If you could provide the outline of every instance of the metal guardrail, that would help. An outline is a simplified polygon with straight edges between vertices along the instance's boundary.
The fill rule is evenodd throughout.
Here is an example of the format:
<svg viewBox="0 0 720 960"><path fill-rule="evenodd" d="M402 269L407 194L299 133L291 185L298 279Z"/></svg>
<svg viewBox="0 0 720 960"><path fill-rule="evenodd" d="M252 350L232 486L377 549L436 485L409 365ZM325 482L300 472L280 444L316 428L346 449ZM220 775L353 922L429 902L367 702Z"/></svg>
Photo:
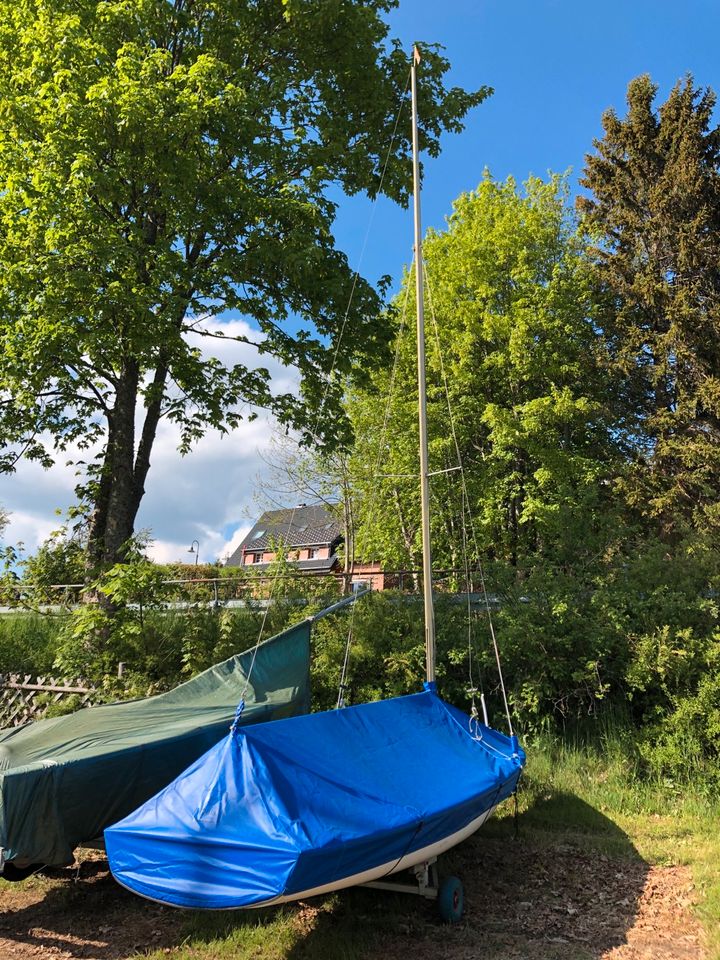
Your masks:
<svg viewBox="0 0 720 960"><path fill-rule="evenodd" d="M385 581L385 588L397 590L410 596L420 596L418 578L421 571L414 569L395 569L372 572L358 571L354 574L345 573L296 571L278 577L258 575L248 577L236 576L176 578L161 581L159 587L172 595L165 600L155 599L151 605L157 609L182 610L204 606L215 609L245 608L249 606L264 608L272 601L262 595L262 587L271 584L283 584L322 579L345 585L345 589L371 588L374 577L381 573ZM25 612L56 615L73 609L80 604L81 595L87 584L48 584L18 583L5 592L6 603L0 606L0 616ZM467 598L467 591L462 589L447 589L443 586L454 577L462 584L465 577L465 570L435 570L434 577L437 594L455 594ZM470 598L472 605L485 606L484 593L471 591ZM490 605L495 607L499 606L499 598L490 596ZM130 608L140 606L131 602ZM52 594L57 596L56 603Z"/></svg>

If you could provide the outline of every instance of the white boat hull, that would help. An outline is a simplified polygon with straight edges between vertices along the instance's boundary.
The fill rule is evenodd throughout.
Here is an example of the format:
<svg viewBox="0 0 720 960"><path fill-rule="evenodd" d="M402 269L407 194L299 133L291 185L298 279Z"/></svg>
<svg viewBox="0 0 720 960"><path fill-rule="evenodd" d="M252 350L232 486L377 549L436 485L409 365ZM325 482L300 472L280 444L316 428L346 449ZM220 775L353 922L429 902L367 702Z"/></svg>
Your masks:
<svg viewBox="0 0 720 960"><path fill-rule="evenodd" d="M318 887L287 895L282 895L264 902L251 905L248 909L272 906L317 896L354 886L370 883L402 871L408 870L417 865L435 859L448 850L462 842L478 830L492 815L498 805L490 808L459 831L439 841L408 854L399 860L389 862Z"/></svg>

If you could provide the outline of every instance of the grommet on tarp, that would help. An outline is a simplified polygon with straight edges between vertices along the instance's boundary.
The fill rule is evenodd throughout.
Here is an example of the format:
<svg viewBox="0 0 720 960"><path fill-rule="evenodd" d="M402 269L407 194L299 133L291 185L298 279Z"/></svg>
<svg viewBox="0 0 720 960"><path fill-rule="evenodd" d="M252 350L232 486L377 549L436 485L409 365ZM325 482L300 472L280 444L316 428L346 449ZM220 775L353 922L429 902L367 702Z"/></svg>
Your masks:
<svg viewBox="0 0 720 960"><path fill-rule="evenodd" d="M241 699L237 707L234 719L230 727L231 734L236 734L240 724L240 719L244 710L245 704L244 699Z"/></svg>

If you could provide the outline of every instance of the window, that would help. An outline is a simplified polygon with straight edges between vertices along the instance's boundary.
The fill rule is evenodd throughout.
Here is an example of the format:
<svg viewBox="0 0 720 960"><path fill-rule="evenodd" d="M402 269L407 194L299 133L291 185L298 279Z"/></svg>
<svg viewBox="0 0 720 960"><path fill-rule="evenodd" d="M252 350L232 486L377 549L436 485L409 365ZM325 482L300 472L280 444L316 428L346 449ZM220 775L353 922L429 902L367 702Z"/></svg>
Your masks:
<svg viewBox="0 0 720 960"><path fill-rule="evenodd" d="M256 552L254 553L248 554L248 563L253 564L261 563L263 559L263 552Z"/></svg>
<svg viewBox="0 0 720 960"><path fill-rule="evenodd" d="M314 548L308 548L308 559L313 559L315 558L317 554L317 550Z"/></svg>

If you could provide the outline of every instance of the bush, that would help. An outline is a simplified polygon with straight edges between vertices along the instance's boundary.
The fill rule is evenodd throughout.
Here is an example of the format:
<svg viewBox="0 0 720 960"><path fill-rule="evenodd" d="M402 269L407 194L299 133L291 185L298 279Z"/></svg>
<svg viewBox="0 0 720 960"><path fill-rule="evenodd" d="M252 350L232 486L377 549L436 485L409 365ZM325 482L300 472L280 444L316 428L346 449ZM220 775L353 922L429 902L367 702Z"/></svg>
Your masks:
<svg viewBox="0 0 720 960"><path fill-rule="evenodd" d="M524 571L498 564L490 570L491 590L501 601L493 612L507 686L519 731L525 737L593 730L601 740L604 721L620 714L634 726L639 759L647 774L680 783L700 773L708 784L720 781L720 629L717 598L720 581L720 559L712 544L695 534L669 548L656 541L629 541L579 568L563 569L544 562ZM242 591L244 606L216 609L197 585L183 593L172 587L173 600L184 595L188 607L173 607L161 582L168 571L141 560L114 568L96 587L105 602L86 605L65 618L19 612L0 618L0 672L60 673L67 677L95 681L108 699L159 692L273 635L333 602L340 595L337 581L299 578L281 561L273 600L268 607L255 580L235 578L233 590ZM313 631L312 681L314 709L330 709L336 705L348 634L352 632L344 701L356 703L420 690L425 675L423 610L420 597L388 591L364 597L350 608L316 622ZM436 607L438 685L443 696L465 710L471 709L474 687L485 690L491 723L504 730L505 717L485 610L475 606L468 627L464 597L439 595ZM117 676L119 662L125 664L123 678Z"/></svg>
<svg viewBox="0 0 720 960"><path fill-rule="evenodd" d="M349 611L317 621L313 631L312 687L315 709L330 709L336 705L340 680L349 633L351 637L344 697L346 703L357 703L416 692L421 689L425 674L424 616L421 598L387 591L362 597ZM467 612L463 598L439 596L436 603L437 681L443 697L461 707L468 708L470 702L469 645L473 648L474 681L480 680L478 660L489 678L489 655L477 656L478 647L482 648L486 626L485 614L473 614L468 637ZM491 690L497 685L494 679Z"/></svg>
<svg viewBox="0 0 720 960"><path fill-rule="evenodd" d="M169 585L172 598L184 597L182 607L167 601L166 569L142 559L114 566L87 590L97 596L97 602L83 604L67 618L58 637L55 667L66 676L82 676L104 687L109 695L142 695L166 689L228 657L249 648L286 628L337 597L339 586L333 579L310 581L285 570L282 560L276 565L279 576L269 604L259 596L256 580L244 578L244 606L229 609L217 608L202 595L198 600L196 589L207 590L207 585L189 583L187 591L178 593L178 585ZM118 664L123 663L123 679L118 678Z"/></svg>
<svg viewBox="0 0 720 960"><path fill-rule="evenodd" d="M0 673L10 673L29 674L33 676L44 675L52 673L58 637L67 618L63 616L53 616L27 612L18 612L0 616Z"/></svg>

